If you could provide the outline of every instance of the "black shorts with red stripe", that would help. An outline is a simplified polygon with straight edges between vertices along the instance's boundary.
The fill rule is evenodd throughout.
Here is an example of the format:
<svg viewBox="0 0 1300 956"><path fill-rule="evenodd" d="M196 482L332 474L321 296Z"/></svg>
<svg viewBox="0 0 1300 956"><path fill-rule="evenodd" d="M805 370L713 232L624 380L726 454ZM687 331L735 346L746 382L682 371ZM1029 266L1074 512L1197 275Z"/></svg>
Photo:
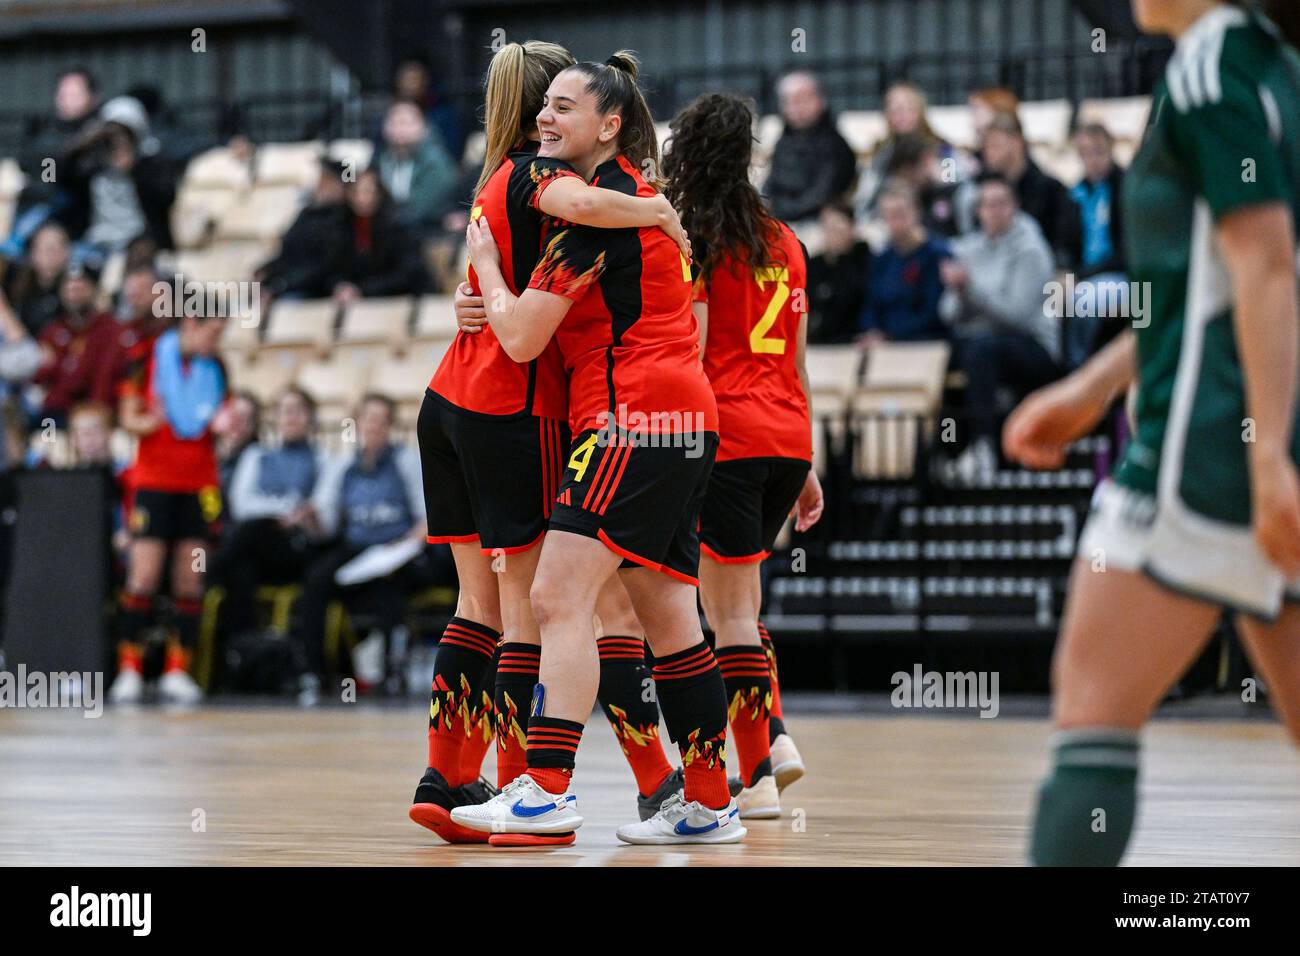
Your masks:
<svg viewBox="0 0 1300 956"><path fill-rule="evenodd" d="M714 432L654 436L612 435L588 429L576 436L568 458L559 495L548 527L596 538L624 559L622 567L643 566L691 584L698 584L699 544L699 514L718 446L718 435Z"/></svg>
<svg viewBox="0 0 1300 956"><path fill-rule="evenodd" d="M564 453L568 447L569 430L565 421L529 416L497 417L465 411L450 404L432 391L426 391L417 426L430 543L477 542L484 553L516 553L528 550L542 539L557 496Z"/></svg>
<svg viewBox="0 0 1300 956"><path fill-rule="evenodd" d="M798 498L811 467L809 462L790 458L768 457L736 459L716 463L706 492L700 520L701 548L706 556L718 562L740 564L760 562L770 555L781 528Z"/></svg>

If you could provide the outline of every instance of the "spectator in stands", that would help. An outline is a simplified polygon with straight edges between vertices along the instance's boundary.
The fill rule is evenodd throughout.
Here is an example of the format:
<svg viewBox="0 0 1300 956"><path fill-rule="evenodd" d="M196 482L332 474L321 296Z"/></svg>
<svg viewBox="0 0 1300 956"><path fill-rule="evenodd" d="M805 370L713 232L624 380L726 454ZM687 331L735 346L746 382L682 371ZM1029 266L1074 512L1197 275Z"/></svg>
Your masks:
<svg viewBox="0 0 1300 956"><path fill-rule="evenodd" d="M985 134L994 118L1000 114L1018 115L1020 102L1018 97L1013 91L1003 88L986 88L971 92L967 98L976 144L981 150Z"/></svg>
<svg viewBox="0 0 1300 956"><path fill-rule="evenodd" d="M358 448L355 454L330 464L318 482L312 502L315 518L324 534L334 539L332 546L311 564L304 578L299 630L295 633L309 670L303 679L301 701L313 704L330 668L323 656L327 606L342 590L335 580L338 570L369 549L402 541L422 546L427 535L420 464L415 448L394 445L390 439L396 411L390 399L371 393L363 399L357 415ZM378 603L390 627L400 623L405 595L400 569L370 580L349 592L365 591L383 596Z"/></svg>
<svg viewBox="0 0 1300 956"><path fill-rule="evenodd" d="M301 388L291 387L279 399L275 407L278 445L253 444L240 458L230 485L227 504L232 525L217 559L226 592L223 614L228 632L234 636L256 628L256 587L265 584L291 584L300 581L311 559L317 555L321 529L310 500L327 461L313 443L315 403Z"/></svg>
<svg viewBox="0 0 1300 956"><path fill-rule="evenodd" d="M827 203L843 199L854 183L856 176L856 159L852 149L838 131L815 76L809 72L797 71L783 76L778 85L780 109L786 125L774 148L764 193L775 216L789 223L814 218Z"/></svg>
<svg viewBox="0 0 1300 956"><path fill-rule="evenodd" d="M859 199L859 208L868 213L875 211L879 191L887 180L900 177L914 179L913 184L920 194L928 183L946 183L951 193L957 183L975 174L977 164L969 155L946 142L932 129L926 114L927 105L925 95L919 87L905 81L895 83L887 90L884 101L884 115L887 126L887 135L875 148ZM928 197L921 195L921 208L926 209ZM901 156L898 148L904 145L906 149Z"/></svg>
<svg viewBox="0 0 1300 956"><path fill-rule="evenodd" d="M1032 160L1018 118L1013 114L999 113L992 118L983 138L983 162L985 171L999 175L1012 185L1019 208L1038 223L1053 252L1055 264L1061 269L1072 269L1081 260L1082 232L1078 207L1063 184L1042 171Z"/></svg>
<svg viewBox="0 0 1300 956"><path fill-rule="evenodd" d="M78 401L91 400L111 405L115 402L113 383L101 360L115 336L116 324L110 315L99 310L96 304L98 274L87 264L74 264L64 275L60 288L61 313L41 332L42 363L34 377L34 382L45 390L39 417L49 417L62 426L69 408Z"/></svg>
<svg viewBox="0 0 1300 956"><path fill-rule="evenodd" d="M1008 387L1020 397L1060 376L1061 343L1057 321L1044 307L1044 289L1054 276L1052 252L1034 220L1019 209L1015 192L1005 178L989 173L980 178L978 211L981 230L953 241L954 258L939 265L944 288L939 314L954 327L956 358L967 377L966 404L971 421L972 442L955 463L954 472L959 479L970 482L985 480L997 469L998 391Z"/></svg>
<svg viewBox="0 0 1300 956"><path fill-rule="evenodd" d="M83 195L88 219L79 240L103 256L122 251L138 236L149 235L161 249L171 249L170 212L178 180L175 169L157 154L158 142L150 133L147 114L138 101L126 96L110 99L99 111L100 126L74 146L69 158L69 173L73 187ZM71 233L78 234L76 226L69 222Z"/></svg>
<svg viewBox="0 0 1300 956"><path fill-rule="evenodd" d="M174 169L182 171L193 157L218 144L212 138L198 133L186 127L176 114L175 110L166 102L160 89L152 83L140 83L126 91L126 96L139 102L145 111L150 131L157 142L157 156Z"/></svg>
<svg viewBox="0 0 1300 956"><path fill-rule="evenodd" d="M398 64L394 74L393 87L393 100L413 103L419 108L428 126L437 132L438 138L454 163L459 163L463 155L466 138L465 127L455 106L438 95L428 60L420 55L412 55L403 58ZM379 130L374 137L377 152L382 146L383 132Z"/></svg>
<svg viewBox="0 0 1300 956"><path fill-rule="evenodd" d="M42 363L42 352L40 347L14 313L0 299L0 399L12 387L20 387L31 381Z"/></svg>
<svg viewBox="0 0 1300 956"><path fill-rule="evenodd" d="M0 313L15 314L31 336L39 336L46 326L61 310L59 290L63 273L70 260L70 245L66 231L59 223L49 220L37 228L30 238L25 261L8 269L0 286Z"/></svg>
<svg viewBox="0 0 1300 956"><path fill-rule="evenodd" d="M347 188L348 213L341 258L334 273L336 279L331 296L343 307L361 297L419 294L426 289L427 276L420 253L419 243L398 218L376 170L372 168L360 174Z"/></svg>
<svg viewBox="0 0 1300 956"><path fill-rule="evenodd" d="M82 402L71 408L68 417L68 430L71 447L70 465L76 467L111 466L117 474L126 466L124 462L115 462L111 446L114 412L109 406L96 402Z"/></svg>
<svg viewBox="0 0 1300 956"><path fill-rule="evenodd" d="M332 270L342 258L348 218L343 166L337 163L323 162L311 201L299 214L282 238L278 255L255 271L254 278L260 282L263 298L263 314L267 313L273 298L317 298L329 296L333 292Z"/></svg>
<svg viewBox="0 0 1300 956"><path fill-rule="evenodd" d="M74 146L98 126L99 97L94 76L84 67L74 67L60 72L55 85L53 118L41 124L27 137L20 164L27 177L27 183L19 199L18 212L10 238L3 246L3 253L13 259L20 257L33 231L51 217L80 224L84 219L85 211L76 192L68 188L69 183L62 171L70 169L69 156Z"/></svg>
<svg viewBox="0 0 1300 956"><path fill-rule="evenodd" d="M420 237L429 237L439 228L442 219L455 205L460 175L458 168L416 105L406 101L397 101L388 108L384 125L383 140L373 163L400 219Z"/></svg>
<svg viewBox="0 0 1300 956"><path fill-rule="evenodd" d="M888 245L876 258L868 281L865 307L861 314L859 343L866 347L885 341L907 341L947 339L949 330L939 315L939 302L944 290L939 267L951 254L946 243L928 232L919 215L915 193L909 184L901 181L889 181L881 191L878 208L888 231Z"/></svg>
<svg viewBox="0 0 1300 956"><path fill-rule="evenodd" d="M955 158L948 164L941 158L938 145L933 141L917 135L908 135L899 138L893 147L887 174L889 180L898 180L908 185L913 191L922 223L930 232L951 238L959 233L955 196L959 187L958 168ZM875 210L878 214L879 196L878 192Z"/></svg>
<svg viewBox="0 0 1300 956"><path fill-rule="evenodd" d="M1113 158L1114 142L1109 132L1103 125L1092 123L1083 126L1075 133L1074 143L1084 169L1083 178L1070 192L1079 207L1082 224L1082 256L1076 286L1076 309L1066 328L1067 365L1076 367L1121 329L1120 316L1084 314L1094 310L1082 307L1083 302L1117 301L1114 297L1097 294L1106 287L1127 282L1123 243L1123 222L1120 198L1124 172Z"/></svg>
<svg viewBox="0 0 1300 956"><path fill-rule="evenodd" d="M232 394L215 416L212 425L214 435L220 488L223 495L228 496L235 470L244 453L256 442L261 430L261 405L257 398L248 391L237 391Z"/></svg>
<svg viewBox="0 0 1300 956"><path fill-rule="evenodd" d="M821 344L852 342L857 332L858 316L862 309L866 280L872 269L872 254L869 246L855 235L852 214L845 204L832 203L824 206L819 215L823 239L822 251L809 259L807 292L809 299L808 341Z"/></svg>
<svg viewBox="0 0 1300 956"><path fill-rule="evenodd" d="M123 277L116 317L116 328L110 344L101 356L104 372L113 384L115 393L137 351L167 330L172 320L164 315L155 314L156 287L160 278L150 264L135 264L127 268Z"/></svg>

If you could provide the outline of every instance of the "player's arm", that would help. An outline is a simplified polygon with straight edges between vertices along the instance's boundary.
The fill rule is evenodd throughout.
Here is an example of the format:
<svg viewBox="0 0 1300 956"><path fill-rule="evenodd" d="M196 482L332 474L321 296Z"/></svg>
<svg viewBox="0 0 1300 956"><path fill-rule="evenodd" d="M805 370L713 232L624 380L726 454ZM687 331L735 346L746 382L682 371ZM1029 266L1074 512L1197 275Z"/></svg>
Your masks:
<svg viewBox="0 0 1300 956"><path fill-rule="evenodd" d="M708 303L697 301L692 303L692 310L699 326L699 338L700 356L702 361L704 355L707 342L708 330Z"/></svg>
<svg viewBox="0 0 1300 956"><path fill-rule="evenodd" d="M156 430L162 424L162 416L155 410L151 408L143 384L145 373L145 360L137 359L128 365L126 376L119 387L118 425L133 436L142 437Z"/></svg>
<svg viewBox="0 0 1300 956"><path fill-rule="evenodd" d="M1031 468L1052 469L1062 467L1069 446L1092 431L1100 421L1116 398L1124 393L1137 378L1136 335L1127 329L1078 369L1060 380L1031 393L1014 410L1005 423L1003 431L1003 446L1008 457Z"/></svg>
<svg viewBox="0 0 1300 956"><path fill-rule="evenodd" d="M493 239L486 216L469 223L467 230L467 243L483 297L489 324L508 356L515 362L528 362L540 355L572 305L572 299L547 291L530 288L517 297L511 293L501 272L499 251Z"/></svg>
<svg viewBox="0 0 1300 956"><path fill-rule="evenodd" d="M1295 507L1300 489L1290 455L1297 387L1297 364L1300 360L1300 313L1292 252L1295 248L1294 228L1288 209L1277 202L1239 209L1218 220L1218 241L1230 273L1235 305L1235 335L1243 369L1246 411L1255 428L1246 444L1257 537L1269 557L1291 577L1300 574L1300 510Z"/></svg>
<svg viewBox="0 0 1300 956"><path fill-rule="evenodd" d="M577 176L562 176L548 180L548 186L538 194L537 206L545 214L568 222L600 228L627 228L658 227L677 243L682 253L690 259L691 249L677 213L665 196L658 194L652 197L635 197L613 190L589 185Z"/></svg>
<svg viewBox="0 0 1300 956"><path fill-rule="evenodd" d="M803 488L795 505L796 530L802 532L812 527L821 517L824 507L824 497L814 462L814 467L810 468ZM809 413L810 438L813 425L812 414L811 388L806 366L806 358L808 313L806 309L798 312L798 328L796 340L796 363L799 378Z"/></svg>

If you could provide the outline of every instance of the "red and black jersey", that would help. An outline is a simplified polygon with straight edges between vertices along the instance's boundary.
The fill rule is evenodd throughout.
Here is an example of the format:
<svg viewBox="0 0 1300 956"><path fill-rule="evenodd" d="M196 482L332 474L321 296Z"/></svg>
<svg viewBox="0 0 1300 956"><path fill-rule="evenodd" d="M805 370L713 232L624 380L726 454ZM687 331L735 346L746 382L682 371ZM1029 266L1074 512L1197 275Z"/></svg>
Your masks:
<svg viewBox="0 0 1300 956"><path fill-rule="evenodd" d="M214 438L210 428L197 439L182 439L175 434L161 408L161 400L154 392L154 348L157 336L138 341L130 350L126 375L118 387L120 397L136 397L147 407L162 413L162 423L153 431L139 439L135 461L124 476L124 483L130 491L146 490L166 492L194 493L219 484Z"/></svg>
<svg viewBox="0 0 1300 956"><path fill-rule="evenodd" d="M780 238L769 251L769 264L757 268L743 267L729 256L722 257L706 284L701 280L695 283L694 300L709 303L707 333L704 350L704 368L716 396L721 438L718 460L778 457L811 461L810 412L800 379L797 361L799 324L806 308L807 265L804 248L787 225L777 222Z"/></svg>
<svg viewBox="0 0 1300 956"><path fill-rule="evenodd" d="M692 311L690 267L674 242L659 228L598 229L549 220L545 245L528 287L570 298L574 303L555 333L569 377L569 415L573 434L611 424L638 434L673 434L717 430L717 408L699 361L699 328ZM598 166L591 184L636 196L652 196L656 193L627 159L619 155Z"/></svg>
<svg viewBox="0 0 1300 956"><path fill-rule="evenodd" d="M567 386L561 358L554 342L537 358L525 364L515 363L506 353L489 325L476 333L459 332L428 385L435 394L461 410L493 416L532 415L563 420L567 413ZM528 149L510 153L479 193L470 214L474 219L486 215L501 255L503 277L511 292L517 295L526 287L538 258L541 243L543 214L535 207L540 185L551 177L570 170L566 163L537 157L535 143ZM478 278L471 265L468 279L476 294L481 294Z"/></svg>

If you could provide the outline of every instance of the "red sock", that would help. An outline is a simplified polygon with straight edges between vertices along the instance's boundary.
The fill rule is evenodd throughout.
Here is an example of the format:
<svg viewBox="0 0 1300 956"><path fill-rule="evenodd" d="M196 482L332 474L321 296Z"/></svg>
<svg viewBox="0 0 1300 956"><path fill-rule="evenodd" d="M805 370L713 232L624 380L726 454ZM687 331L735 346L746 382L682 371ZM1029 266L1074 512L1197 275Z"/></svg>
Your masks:
<svg viewBox="0 0 1300 956"><path fill-rule="evenodd" d="M143 647L135 642L121 641L118 645L118 671L133 671L137 673L142 673L143 657Z"/></svg>
<svg viewBox="0 0 1300 956"><path fill-rule="evenodd" d="M573 773L572 769L562 768L527 768L528 775L543 789L552 794L562 794L568 789Z"/></svg>
<svg viewBox="0 0 1300 956"><path fill-rule="evenodd" d="M763 647L766 653L771 684L771 704L769 718L769 735L771 740L786 732L784 723L780 697L777 661L773 641L765 625L759 620L758 628Z"/></svg>
<svg viewBox="0 0 1300 956"><path fill-rule="evenodd" d="M164 667L164 673L183 672L188 671L191 657L190 652L178 643L168 642L166 649Z"/></svg>
<svg viewBox="0 0 1300 956"><path fill-rule="evenodd" d="M725 685L728 703L728 716L736 748L741 779L746 786L753 786L759 778L771 772L769 732L769 713L771 689L767 658L762 646L719 647L715 652Z"/></svg>

